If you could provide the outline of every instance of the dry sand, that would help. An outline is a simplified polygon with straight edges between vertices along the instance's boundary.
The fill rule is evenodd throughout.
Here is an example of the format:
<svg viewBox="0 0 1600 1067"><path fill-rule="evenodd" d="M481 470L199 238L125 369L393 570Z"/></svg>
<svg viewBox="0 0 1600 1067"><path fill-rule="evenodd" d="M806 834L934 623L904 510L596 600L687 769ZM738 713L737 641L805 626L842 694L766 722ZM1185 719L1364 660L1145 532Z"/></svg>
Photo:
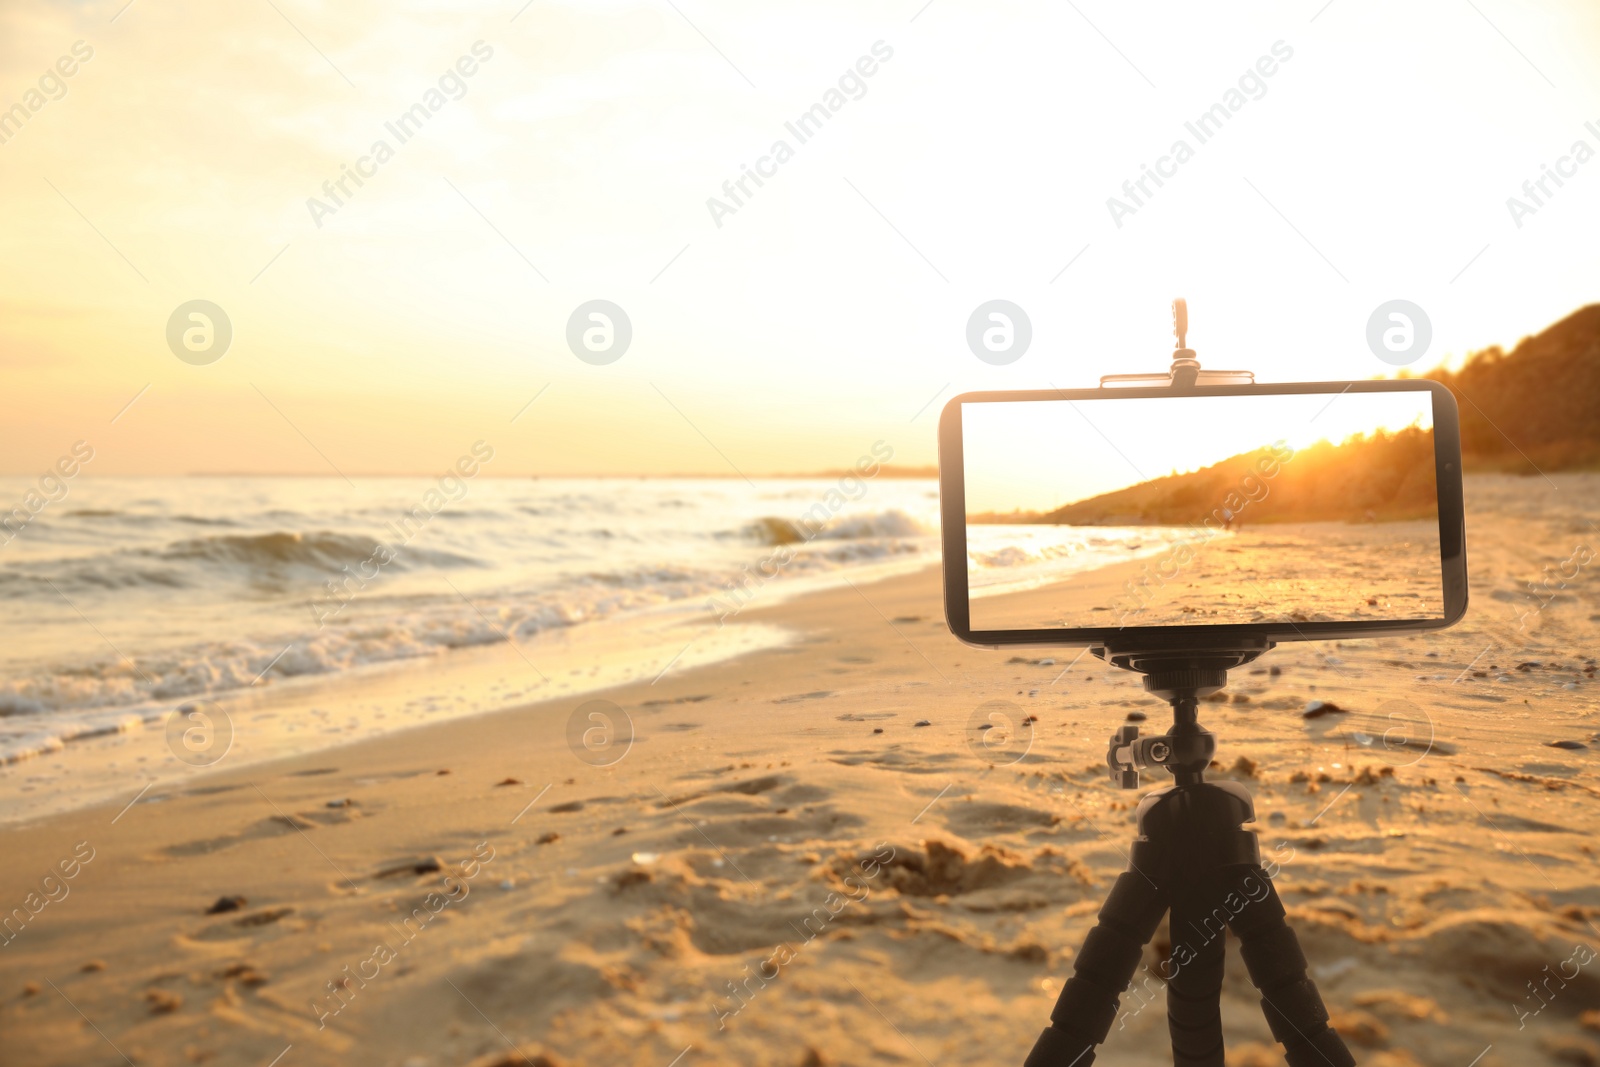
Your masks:
<svg viewBox="0 0 1600 1067"><path fill-rule="evenodd" d="M0 950L0 1064L443 1065L513 1062L512 1045L565 1065L1018 1064L1031 1044L1123 858L1137 793L1115 790L1102 773L1105 738L1132 713L1164 718L1137 680L1072 651L996 652L960 647L943 626L934 571L748 609L740 620L783 625L798 635L790 645L604 692L631 717L637 739L616 764L589 766L566 743L575 698L516 708L155 788L125 811L126 799L6 829L0 908L20 907L61 862L76 873ZM1471 479L1468 492L1474 607L1463 625L1436 636L1280 647L1248 670L1201 717L1220 736L1219 760L1255 792L1262 843L1326 999L1362 1064L1501 1067L1600 1062L1600 962L1569 962L1600 950L1594 842L1600 823L1595 656L1600 587L1587 567L1517 631L1526 583L1596 539L1600 476ZM1160 983L1139 983L1098 1062L1137 1065L1169 1063ZM1223 1006L1233 1065L1280 1064L1232 944ZM974 710L998 699L1039 717L1028 756L1011 766L985 761ZM1372 745L1359 743L1410 717L1432 727ZM1352 710L1305 720L1300 709L1315 698ZM245 896L241 910L205 915L214 900Z"/></svg>

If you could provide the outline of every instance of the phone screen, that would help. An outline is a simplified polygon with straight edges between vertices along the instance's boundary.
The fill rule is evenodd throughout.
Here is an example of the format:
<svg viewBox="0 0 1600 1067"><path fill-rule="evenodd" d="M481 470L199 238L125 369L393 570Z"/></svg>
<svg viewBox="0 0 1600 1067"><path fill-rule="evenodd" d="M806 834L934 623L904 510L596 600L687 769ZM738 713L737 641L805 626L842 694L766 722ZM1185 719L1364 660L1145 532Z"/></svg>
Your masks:
<svg viewBox="0 0 1600 1067"><path fill-rule="evenodd" d="M1402 620L1445 620L1448 613L1442 554L1434 396L1429 389L1124 397L1113 390L1035 399L960 403L966 587L971 631L991 631L1232 625L1293 629Z"/></svg>

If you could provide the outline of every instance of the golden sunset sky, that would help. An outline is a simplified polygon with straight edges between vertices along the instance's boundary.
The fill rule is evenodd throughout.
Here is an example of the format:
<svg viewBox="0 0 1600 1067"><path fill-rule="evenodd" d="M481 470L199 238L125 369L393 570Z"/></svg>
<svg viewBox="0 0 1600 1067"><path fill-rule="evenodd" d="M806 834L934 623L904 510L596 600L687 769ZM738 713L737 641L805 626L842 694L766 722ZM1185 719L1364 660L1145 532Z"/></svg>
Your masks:
<svg viewBox="0 0 1600 1067"><path fill-rule="evenodd" d="M1198 470L1229 458L1280 444L1296 452L1322 439L1341 443L1355 434L1398 431L1413 425L1430 430L1434 425L1432 397L1426 390L1205 397L1051 399L1021 402L964 404L963 444L965 504L968 514L1021 510L1044 511L1168 475Z"/></svg>
<svg viewBox="0 0 1600 1067"><path fill-rule="evenodd" d="M443 468L480 437L498 449L491 473L762 473L844 467L882 438L902 464L934 463L938 408L962 389L1092 386L1101 374L1163 369L1169 356L1168 301L1186 295L1201 361L1275 381L1363 378L1394 372L1366 349L1366 319L1380 302L1404 297L1428 311L1435 337L1417 370L1492 344L1511 345L1600 295L1600 158L1581 163L1518 227L1506 202L1582 141L1600 151L1600 5L1454 0L1393 5L1354 0L1168 6L1164 15L1102 0L1063 5L1001 3L451 2L117 0L51 4L21 0L0 9L0 216L0 356L8 402L0 433L0 472L35 474L84 438L96 448L91 474L422 472ZM994 297L1021 304L1033 322L1031 349L1006 367L981 363L966 346L967 317ZM230 351L210 366L180 362L164 339L169 315L193 298L218 303L234 324ZM622 305L634 327L628 352L605 367L580 362L564 339L572 310L596 297ZM1106 204L1182 138L1194 152L1119 228ZM783 139L793 152L719 227L706 202ZM315 220L307 202L384 139L393 151L334 212ZM1186 129L1279 44L1271 76L1247 79L1240 106L1204 145ZM480 42L473 74L448 80L421 130L403 144L387 129ZM804 145L784 127L840 85L842 105ZM845 74L878 51L870 78Z"/></svg>

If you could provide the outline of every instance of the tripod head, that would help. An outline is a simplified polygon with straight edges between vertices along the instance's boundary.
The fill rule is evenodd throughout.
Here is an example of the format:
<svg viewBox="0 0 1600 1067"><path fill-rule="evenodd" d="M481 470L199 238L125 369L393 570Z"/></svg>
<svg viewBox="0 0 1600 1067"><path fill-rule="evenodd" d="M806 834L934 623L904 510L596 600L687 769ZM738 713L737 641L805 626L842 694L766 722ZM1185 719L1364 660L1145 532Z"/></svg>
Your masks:
<svg viewBox="0 0 1600 1067"><path fill-rule="evenodd" d="M1169 384L1176 389L1188 389L1196 386L1249 384L1254 382L1253 371L1203 370L1194 350L1187 347L1188 319L1187 304L1185 298L1177 298L1172 303L1173 330L1177 343L1169 370L1165 372L1151 373L1107 375L1100 378L1101 387L1131 387Z"/></svg>
<svg viewBox="0 0 1600 1067"><path fill-rule="evenodd" d="M1154 636L1113 641L1092 650L1095 656L1114 666L1143 674L1146 691L1167 701L1173 710L1174 724L1167 734L1140 737L1137 725L1122 725L1111 738L1106 758L1111 779L1127 790L1140 786L1140 770L1163 767L1173 774L1177 786L1199 784L1216 748L1215 735L1198 724L1198 702L1203 698L1225 687L1228 670L1244 665L1274 647L1274 642L1264 637L1220 635L1211 640L1189 637L1181 648Z"/></svg>

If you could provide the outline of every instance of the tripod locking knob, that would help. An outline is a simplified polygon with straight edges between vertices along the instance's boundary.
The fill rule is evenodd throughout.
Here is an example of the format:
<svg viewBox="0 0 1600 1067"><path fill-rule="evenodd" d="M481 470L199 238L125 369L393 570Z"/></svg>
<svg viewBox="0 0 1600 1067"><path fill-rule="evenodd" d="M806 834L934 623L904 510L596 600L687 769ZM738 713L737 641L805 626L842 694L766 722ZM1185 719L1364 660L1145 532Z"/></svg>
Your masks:
<svg viewBox="0 0 1600 1067"><path fill-rule="evenodd" d="M1124 789L1135 789L1139 787L1140 777L1138 766L1134 754L1133 745L1139 735L1137 725L1123 725L1111 738L1107 756L1107 762L1111 780Z"/></svg>
<svg viewBox="0 0 1600 1067"><path fill-rule="evenodd" d="M1107 763L1112 781L1127 789L1139 788L1140 771L1155 768L1165 769L1175 774L1198 767L1203 769L1215 751L1215 739L1209 732L1175 728L1172 733L1140 737L1136 725L1123 725L1111 738L1107 754Z"/></svg>

